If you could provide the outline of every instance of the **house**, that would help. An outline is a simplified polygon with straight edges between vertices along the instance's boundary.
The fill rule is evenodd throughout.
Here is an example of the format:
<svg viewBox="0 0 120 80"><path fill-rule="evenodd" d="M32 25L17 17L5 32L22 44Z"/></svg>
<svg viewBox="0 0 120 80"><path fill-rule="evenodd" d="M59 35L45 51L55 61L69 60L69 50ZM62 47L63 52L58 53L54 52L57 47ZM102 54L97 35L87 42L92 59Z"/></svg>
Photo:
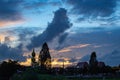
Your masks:
<svg viewBox="0 0 120 80"><path fill-rule="evenodd" d="M105 63L103 62L98 62L98 67L101 68L105 66Z"/></svg>
<svg viewBox="0 0 120 80"><path fill-rule="evenodd" d="M90 67L88 66L90 65L86 62L79 62L76 66L76 68L82 68L82 69Z"/></svg>

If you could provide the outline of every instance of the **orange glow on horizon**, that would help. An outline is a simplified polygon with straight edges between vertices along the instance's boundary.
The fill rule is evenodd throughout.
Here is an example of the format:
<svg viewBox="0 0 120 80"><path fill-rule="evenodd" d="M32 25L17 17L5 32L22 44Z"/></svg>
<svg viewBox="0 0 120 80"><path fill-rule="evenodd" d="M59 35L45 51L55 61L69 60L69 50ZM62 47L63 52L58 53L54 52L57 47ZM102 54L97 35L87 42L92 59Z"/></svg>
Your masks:
<svg viewBox="0 0 120 80"><path fill-rule="evenodd" d="M0 42L3 42L4 40L5 35L4 37L4 35L0 35Z"/></svg>
<svg viewBox="0 0 120 80"><path fill-rule="evenodd" d="M20 65L29 66L31 65L31 59L30 58L26 58L28 59L24 62L20 62Z"/></svg>
<svg viewBox="0 0 120 80"><path fill-rule="evenodd" d="M18 21L0 21L0 27L3 27L10 26L23 23L25 20L20 20Z"/></svg>
<svg viewBox="0 0 120 80"><path fill-rule="evenodd" d="M68 61L63 61L65 62L59 61L61 62L57 61L52 61L51 65L52 63L52 67L63 67L63 64L65 68L66 67L70 65L72 65L72 63Z"/></svg>
<svg viewBox="0 0 120 80"><path fill-rule="evenodd" d="M63 67L63 63L66 68L68 66L71 65L73 64L66 59L64 59L64 62L60 61L59 62L56 58L55 60L51 62L52 67ZM28 59L24 62L20 62L21 65L27 66L31 66L31 58L26 58Z"/></svg>
<svg viewBox="0 0 120 80"><path fill-rule="evenodd" d="M72 50L68 48L64 48L66 49L63 49L57 52L62 53L73 51Z"/></svg>
<svg viewBox="0 0 120 80"><path fill-rule="evenodd" d="M72 51L73 49L77 49L87 47L91 44L77 44L79 45L75 45L67 47L66 47L58 51L59 53L63 53Z"/></svg>
<svg viewBox="0 0 120 80"><path fill-rule="evenodd" d="M17 38L16 36L12 36L0 35L0 40L1 42L5 42L5 38L8 37L9 41L13 41L18 39Z"/></svg>

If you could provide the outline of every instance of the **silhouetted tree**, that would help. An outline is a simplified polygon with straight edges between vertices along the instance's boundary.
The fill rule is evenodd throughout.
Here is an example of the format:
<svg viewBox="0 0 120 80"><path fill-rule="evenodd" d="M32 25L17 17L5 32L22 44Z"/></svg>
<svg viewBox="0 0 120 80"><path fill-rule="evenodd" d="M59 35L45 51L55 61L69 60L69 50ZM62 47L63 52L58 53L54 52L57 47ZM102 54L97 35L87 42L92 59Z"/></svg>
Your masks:
<svg viewBox="0 0 120 80"><path fill-rule="evenodd" d="M97 56L96 57L96 52L92 52L91 57L90 55L89 65L89 69L91 74L96 74L97 72L98 66L98 62L96 58Z"/></svg>
<svg viewBox="0 0 120 80"><path fill-rule="evenodd" d="M111 66L107 66L109 65L105 66L105 73L109 73L107 74L111 73L114 73L114 71Z"/></svg>
<svg viewBox="0 0 120 80"><path fill-rule="evenodd" d="M19 65L18 61L9 60L7 61L3 61L0 65L0 80L9 80L9 79L13 74L17 72L17 70L19 70L21 66Z"/></svg>
<svg viewBox="0 0 120 80"><path fill-rule="evenodd" d="M35 49L33 49L31 61L31 64L34 68L37 64L37 63L35 58L36 54L34 50Z"/></svg>
<svg viewBox="0 0 120 80"><path fill-rule="evenodd" d="M51 57L49 51L49 49L47 43L44 43L40 52L39 57L39 63L41 67L42 68L46 69L50 69L51 67Z"/></svg>

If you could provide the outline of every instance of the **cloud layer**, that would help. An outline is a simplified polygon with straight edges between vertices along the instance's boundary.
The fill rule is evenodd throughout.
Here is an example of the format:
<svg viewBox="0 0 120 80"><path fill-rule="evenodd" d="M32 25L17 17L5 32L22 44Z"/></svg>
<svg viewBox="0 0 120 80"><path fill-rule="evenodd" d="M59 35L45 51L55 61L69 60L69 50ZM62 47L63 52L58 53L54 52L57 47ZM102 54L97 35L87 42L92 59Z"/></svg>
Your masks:
<svg viewBox="0 0 120 80"><path fill-rule="evenodd" d="M48 26L44 32L43 30L43 33L39 35L32 38L31 41L31 45L30 43L27 47L29 48L27 49L30 49L41 46L41 44L45 43L43 42L48 42L52 40L56 37L62 35L60 34L64 34L65 31L71 27L71 25L68 18L67 14L67 10L63 8L61 8L54 13L54 17L51 23L48 24Z"/></svg>
<svg viewBox="0 0 120 80"><path fill-rule="evenodd" d="M1 44L0 42L0 60L12 59L15 60L25 61L26 58L23 56L23 51L19 48L12 48L6 45L7 44Z"/></svg>
<svg viewBox="0 0 120 80"><path fill-rule="evenodd" d="M20 8L20 4L21 4L23 0L0 0L0 21L3 21L1 20L6 21L10 21L8 20L13 21L14 21L22 19Z"/></svg>
<svg viewBox="0 0 120 80"><path fill-rule="evenodd" d="M72 4L72 7L71 12L75 14L80 15L80 17L79 15L80 19L90 18L103 17L108 17L114 13L115 12L115 8L117 4L116 5L117 1L118 0L98 0L100 1L96 0L67 0L67 1L71 6Z"/></svg>

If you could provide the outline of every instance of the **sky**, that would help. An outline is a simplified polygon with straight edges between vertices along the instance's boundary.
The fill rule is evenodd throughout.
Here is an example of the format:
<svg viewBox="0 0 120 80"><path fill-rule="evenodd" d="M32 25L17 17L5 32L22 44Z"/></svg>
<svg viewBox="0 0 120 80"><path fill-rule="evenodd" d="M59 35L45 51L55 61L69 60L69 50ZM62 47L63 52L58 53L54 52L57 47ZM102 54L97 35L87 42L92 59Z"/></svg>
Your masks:
<svg viewBox="0 0 120 80"><path fill-rule="evenodd" d="M96 52L97 56L97 60L100 61L105 62L106 65L114 66L118 66L120 61L120 7L120 1L118 0L0 0L0 43L1 41L0 48L0 61L6 60L9 59L19 60L20 63L25 65L29 65L30 61L31 53L33 49L34 48L37 54L38 55L41 49L42 43L47 42L50 49L50 53L52 57L53 65L63 64L61 63L64 59L66 65L84 61L89 61L90 54L94 51Z"/></svg>

